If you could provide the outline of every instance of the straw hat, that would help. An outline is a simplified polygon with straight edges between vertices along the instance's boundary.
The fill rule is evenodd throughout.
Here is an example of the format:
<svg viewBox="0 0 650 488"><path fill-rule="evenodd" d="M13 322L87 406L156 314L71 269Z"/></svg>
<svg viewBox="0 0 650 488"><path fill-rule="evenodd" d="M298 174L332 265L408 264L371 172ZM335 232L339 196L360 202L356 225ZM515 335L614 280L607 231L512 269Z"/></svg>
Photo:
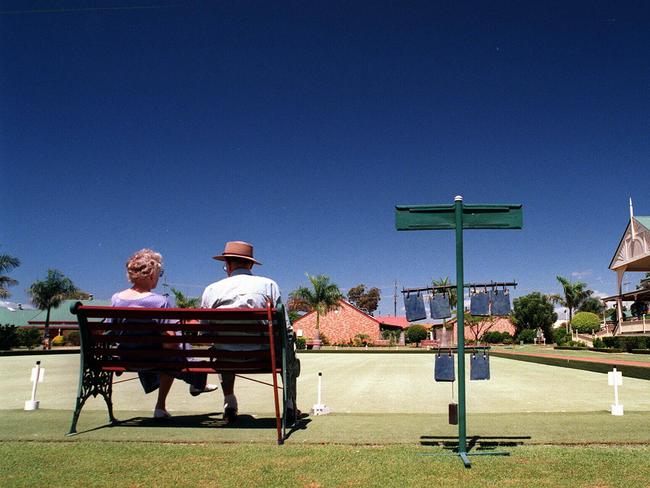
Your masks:
<svg viewBox="0 0 650 488"><path fill-rule="evenodd" d="M256 264L260 265L263 264L254 259L253 254L253 246L249 243L241 241L230 241L225 244L224 252L221 255L213 256L213 259L224 261L229 257L231 257L249 260Z"/></svg>

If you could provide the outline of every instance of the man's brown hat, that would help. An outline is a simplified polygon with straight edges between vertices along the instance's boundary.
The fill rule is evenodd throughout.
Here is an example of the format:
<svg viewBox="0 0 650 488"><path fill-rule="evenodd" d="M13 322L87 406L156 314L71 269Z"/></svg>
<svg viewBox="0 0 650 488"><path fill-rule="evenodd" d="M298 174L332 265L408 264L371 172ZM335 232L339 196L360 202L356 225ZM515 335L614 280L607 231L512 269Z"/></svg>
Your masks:
<svg viewBox="0 0 650 488"><path fill-rule="evenodd" d="M225 244L224 252L220 255L214 256L213 259L224 261L229 257L249 260L256 264L260 265L263 264L254 259L253 254L253 246L249 243L241 241L230 241Z"/></svg>

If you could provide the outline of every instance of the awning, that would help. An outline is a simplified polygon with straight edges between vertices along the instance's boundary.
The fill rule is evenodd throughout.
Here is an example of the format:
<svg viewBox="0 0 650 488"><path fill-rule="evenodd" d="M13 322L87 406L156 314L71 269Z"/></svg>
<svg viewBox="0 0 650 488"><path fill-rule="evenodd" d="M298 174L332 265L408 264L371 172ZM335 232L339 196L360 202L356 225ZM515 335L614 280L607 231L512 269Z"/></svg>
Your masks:
<svg viewBox="0 0 650 488"><path fill-rule="evenodd" d="M616 300L620 299L622 301L634 301L639 300L646 301L650 301L650 289L639 289L632 291L628 292L603 298L600 299L604 302L618 301Z"/></svg>

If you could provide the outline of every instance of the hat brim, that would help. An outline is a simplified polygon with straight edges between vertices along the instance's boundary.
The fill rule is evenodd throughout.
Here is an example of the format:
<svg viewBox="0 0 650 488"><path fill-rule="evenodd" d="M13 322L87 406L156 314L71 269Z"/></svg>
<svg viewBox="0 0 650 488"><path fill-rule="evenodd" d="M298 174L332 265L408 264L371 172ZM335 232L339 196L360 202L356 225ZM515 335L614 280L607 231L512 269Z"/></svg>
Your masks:
<svg viewBox="0 0 650 488"><path fill-rule="evenodd" d="M253 263L258 265L262 265L262 263L251 257L237 254L223 254L221 255L213 256L213 259L221 261L225 261L227 259L226 258L230 257L247 260L253 262Z"/></svg>

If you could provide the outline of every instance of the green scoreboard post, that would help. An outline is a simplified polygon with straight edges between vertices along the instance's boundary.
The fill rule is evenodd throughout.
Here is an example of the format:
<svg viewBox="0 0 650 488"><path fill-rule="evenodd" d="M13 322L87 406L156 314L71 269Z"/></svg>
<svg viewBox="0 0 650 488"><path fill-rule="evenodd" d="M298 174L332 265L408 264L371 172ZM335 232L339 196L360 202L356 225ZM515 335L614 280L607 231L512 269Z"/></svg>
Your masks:
<svg viewBox="0 0 650 488"><path fill-rule="evenodd" d="M465 368L464 345L464 309L463 302L464 290L463 229L521 229L523 224L522 204L464 204L461 196L456 196L453 205L396 205L396 230L401 231L434 230L456 230L456 281L458 301L457 312L458 393L458 453L467 468L471 466L467 451L466 428ZM490 453L503 455L508 453Z"/></svg>

